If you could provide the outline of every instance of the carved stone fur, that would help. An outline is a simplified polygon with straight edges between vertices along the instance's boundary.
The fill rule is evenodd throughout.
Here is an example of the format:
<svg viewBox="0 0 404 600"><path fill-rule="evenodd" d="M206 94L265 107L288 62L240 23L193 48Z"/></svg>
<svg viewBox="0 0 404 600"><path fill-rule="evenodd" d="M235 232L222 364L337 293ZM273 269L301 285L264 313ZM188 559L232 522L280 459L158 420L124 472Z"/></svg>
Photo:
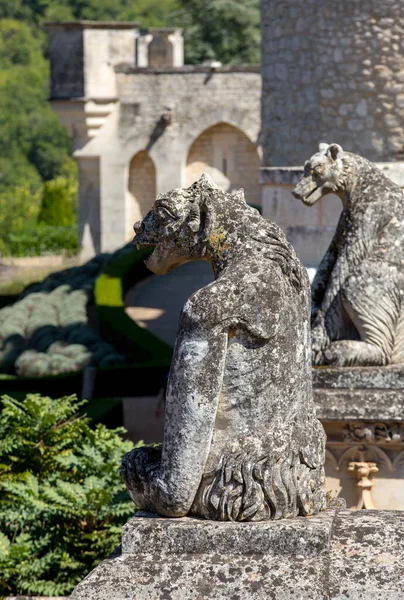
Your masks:
<svg viewBox="0 0 404 600"><path fill-rule="evenodd" d="M320 150L305 163L305 174L294 190L294 195L308 205L312 205L324 195L334 193L342 199L343 209L336 232L329 248L320 265L312 286L312 341L313 361L315 365L331 364L337 366L372 366L404 362L404 197L401 189L365 158L344 151L336 144L320 144Z"/></svg>
<svg viewBox="0 0 404 600"><path fill-rule="evenodd" d="M175 518L189 514L209 519L246 521L314 514L325 507L324 474L323 470L325 434L314 414L309 347L309 287L306 273L280 228L262 218L257 211L246 204L242 190L232 195L222 191L205 174L191 188L174 190L158 197L152 209L141 223L135 225L137 246L154 245L155 249L147 264L153 272L162 274L190 260L207 260L212 266L216 280L191 296L182 310L167 390L163 448L139 448L126 455L121 469L130 494L140 508Z"/></svg>

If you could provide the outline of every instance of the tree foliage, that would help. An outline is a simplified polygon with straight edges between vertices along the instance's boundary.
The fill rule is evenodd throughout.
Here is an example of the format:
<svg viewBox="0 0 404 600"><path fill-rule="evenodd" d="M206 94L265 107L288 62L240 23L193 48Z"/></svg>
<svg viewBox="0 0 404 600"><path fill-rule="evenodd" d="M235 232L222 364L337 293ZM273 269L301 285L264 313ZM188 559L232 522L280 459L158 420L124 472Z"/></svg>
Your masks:
<svg viewBox="0 0 404 600"><path fill-rule="evenodd" d="M178 26L184 28L186 63L199 63L213 58L227 64L255 63L259 61L259 0L136 0L22 0L0 0L0 149L0 253L10 253L9 235L23 230L31 231L41 209L40 221L62 226L76 219L77 188L72 192L78 175L71 169L68 178L65 172L69 166L71 146L67 132L51 109L48 102L49 84L49 62L47 58L47 38L43 25L46 20L132 20L140 22L142 27L159 26ZM58 216L58 200L64 205L62 222L55 223Z"/></svg>
<svg viewBox="0 0 404 600"><path fill-rule="evenodd" d="M258 64L260 60L260 15L259 0L181 0L182 9L178 14L178 18L184 28L186 62L197 64L210 59L215 59L225 64Z"/></svg>
<svg viewBox="0 0 404 600"><path fill-rule="evenodd" d="M71 191L76 181L75 171L70 167L70 142L67 133L51 110L47 101L48 89L49 65L43 54L43 37L35 35L26 23L3 19L0 24L0 138L3 142L0 146L0 251L4 251L10 234L34 225L40 209L44 183L55 179L61 183L59 177L65 177L65 192L70 195L72 207L76 205L75 192ZM65 176L68 170L69 176Z"/></svg>
<svg viewBox="0 0 404 600"><path fill-rule="evenodd" d="M78 414L85 402L80 402L73 396L54 399L30 394L22 402L4 395L1 400L0 429L0 563L0 595L35 594L47 596L67 595L81 579L119 544L122 524L134 513L135 507L128 498L119 474L119 468L123 455L133 447L132 443L122 440L123 429L109 430L103 424L92 428L88 419Z"/></svg>
<svg viewBox="0 0 404 600"><path fill-rule="evenodd" d="M134 2L130 0L12 0L0 0L0 18L22 19L34 24L39 24L46 20L71 20L78 19L101 20L131 20L140 21L144 27L156 26L167 26L172 14L178 7L178 0L138 0Z"/></svg>

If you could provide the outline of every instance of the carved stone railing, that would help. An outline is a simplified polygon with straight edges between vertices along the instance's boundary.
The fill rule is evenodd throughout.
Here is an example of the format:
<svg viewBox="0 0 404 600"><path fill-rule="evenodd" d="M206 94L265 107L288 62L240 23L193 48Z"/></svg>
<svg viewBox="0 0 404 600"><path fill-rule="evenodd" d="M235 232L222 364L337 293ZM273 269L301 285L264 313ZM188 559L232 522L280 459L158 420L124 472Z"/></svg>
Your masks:
<svg viewBox="0 0 404 600"><path fill-rule="evenodd" d="M314 396L317 414L327 432L326 468L327 488L331 495L338 494L346 500L348 508L371 508L404 510L404 368L399 366L377 368L373 367L361 368L313 368Z"/></svg>

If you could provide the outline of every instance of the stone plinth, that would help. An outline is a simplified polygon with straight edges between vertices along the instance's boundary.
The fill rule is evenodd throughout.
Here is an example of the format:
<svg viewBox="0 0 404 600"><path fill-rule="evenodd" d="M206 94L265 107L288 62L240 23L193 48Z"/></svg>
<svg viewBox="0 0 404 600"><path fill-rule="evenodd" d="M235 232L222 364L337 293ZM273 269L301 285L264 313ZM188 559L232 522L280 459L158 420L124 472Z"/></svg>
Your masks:
<svg viewBox="0 0 404 600"><path fill-rule="evenodd" d="M358 420L381 421L385 420L399 422L404 421L404 366L393 365L388 367L313 368L313 385L317 416L322 422L329 421L347 421Z"/></svg>
<svg viewBox="0 0 404 600"><path fill-rule="evenodd" d="M404 510L404 366L395 365L386 367L313 368L313 389L317 415L327 432L326 468L327 490L344 498L349 508L359 507Z"/></svg>
<svg viewBox="0 0 404 600"><path fill-rule="evenodd" d="M136 517L130 520L123 529L122 549L116 552L102 563L80 583L71 596L71 600L183 600L221 599L324 600L402 600L401 582L404 575L404 539L402 534L404 512L352 511L332 509L311 518L299 517L287 520L254 523L214 522L187 518L179 519Z"/></svg>

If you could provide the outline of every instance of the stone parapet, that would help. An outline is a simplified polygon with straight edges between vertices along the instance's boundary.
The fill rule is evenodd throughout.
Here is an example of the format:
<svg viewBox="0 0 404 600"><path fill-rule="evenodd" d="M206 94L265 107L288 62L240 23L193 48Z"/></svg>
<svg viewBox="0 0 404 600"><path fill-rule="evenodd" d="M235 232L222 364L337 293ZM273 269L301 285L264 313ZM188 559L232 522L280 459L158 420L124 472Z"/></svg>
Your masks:
<svg viewBox="0 0 404 600"><path fill-rule="evenodd" d="M385 367L320 368L313 368L313 385L317 416L322 421L332 421L345 422L354 420L381 421L387 420L397 422L404 422L404 368L400 365L392 365Z"/></svg>
<svg viewBox="0 0 404 600"><path fill-rule="evenodd" d="M400 365L392 365L387 367L313 368L313 391L317 414L327 433L326 467L327 490L344 498L349 508L357 508L404 509L404 367Z"/></svg>
<svg viewBox="0 0 404 600"><path fill-rule="evenodd" d="M314 367L312 372L313 374L313 384L314 388L326 388L339 389L343 388L352 389L387 389L402 390L404 395L404 365L390 365L385 367L353 367L349 368L345 367ZM404 420L404 411L401 416Z"/></svg>
<svg viewBox="0 0 404 600"><path fill-rule="evenodd" d="M355 390L343 389L318 388L314 390L314 397L317 415L322 422L327 421L347 421L358 420L381 421L385 420L399 422L403 421L404 409L404 390L395 390L359 389Z"/></svg>
<svg viewBox="0 0 404 600"><path fill-rule="evenodd" d="M401 582L404 575L404 539L401 534L404 523L404 513L393 511L352 511L331 509L314 517L255 523L214 522L188 518L176 519L136 517L124 526L122 548L105 560L78 585L70 600L192 600L212 599L333 600L402 600Z"/></svg>
<svg viewBox="0 0 404 600"><path fill-rule="evenodd" d="M260 69L259 65L225 65L219 66L199 65L165 66L156 67L150 66L143 67L128 63L121 63L115 66L115 72L126 74L141 74L145 75L168 74L178 74L183 75L197 73L204 73L208 74L213 72L218 73L260 73Z"/></svg>

